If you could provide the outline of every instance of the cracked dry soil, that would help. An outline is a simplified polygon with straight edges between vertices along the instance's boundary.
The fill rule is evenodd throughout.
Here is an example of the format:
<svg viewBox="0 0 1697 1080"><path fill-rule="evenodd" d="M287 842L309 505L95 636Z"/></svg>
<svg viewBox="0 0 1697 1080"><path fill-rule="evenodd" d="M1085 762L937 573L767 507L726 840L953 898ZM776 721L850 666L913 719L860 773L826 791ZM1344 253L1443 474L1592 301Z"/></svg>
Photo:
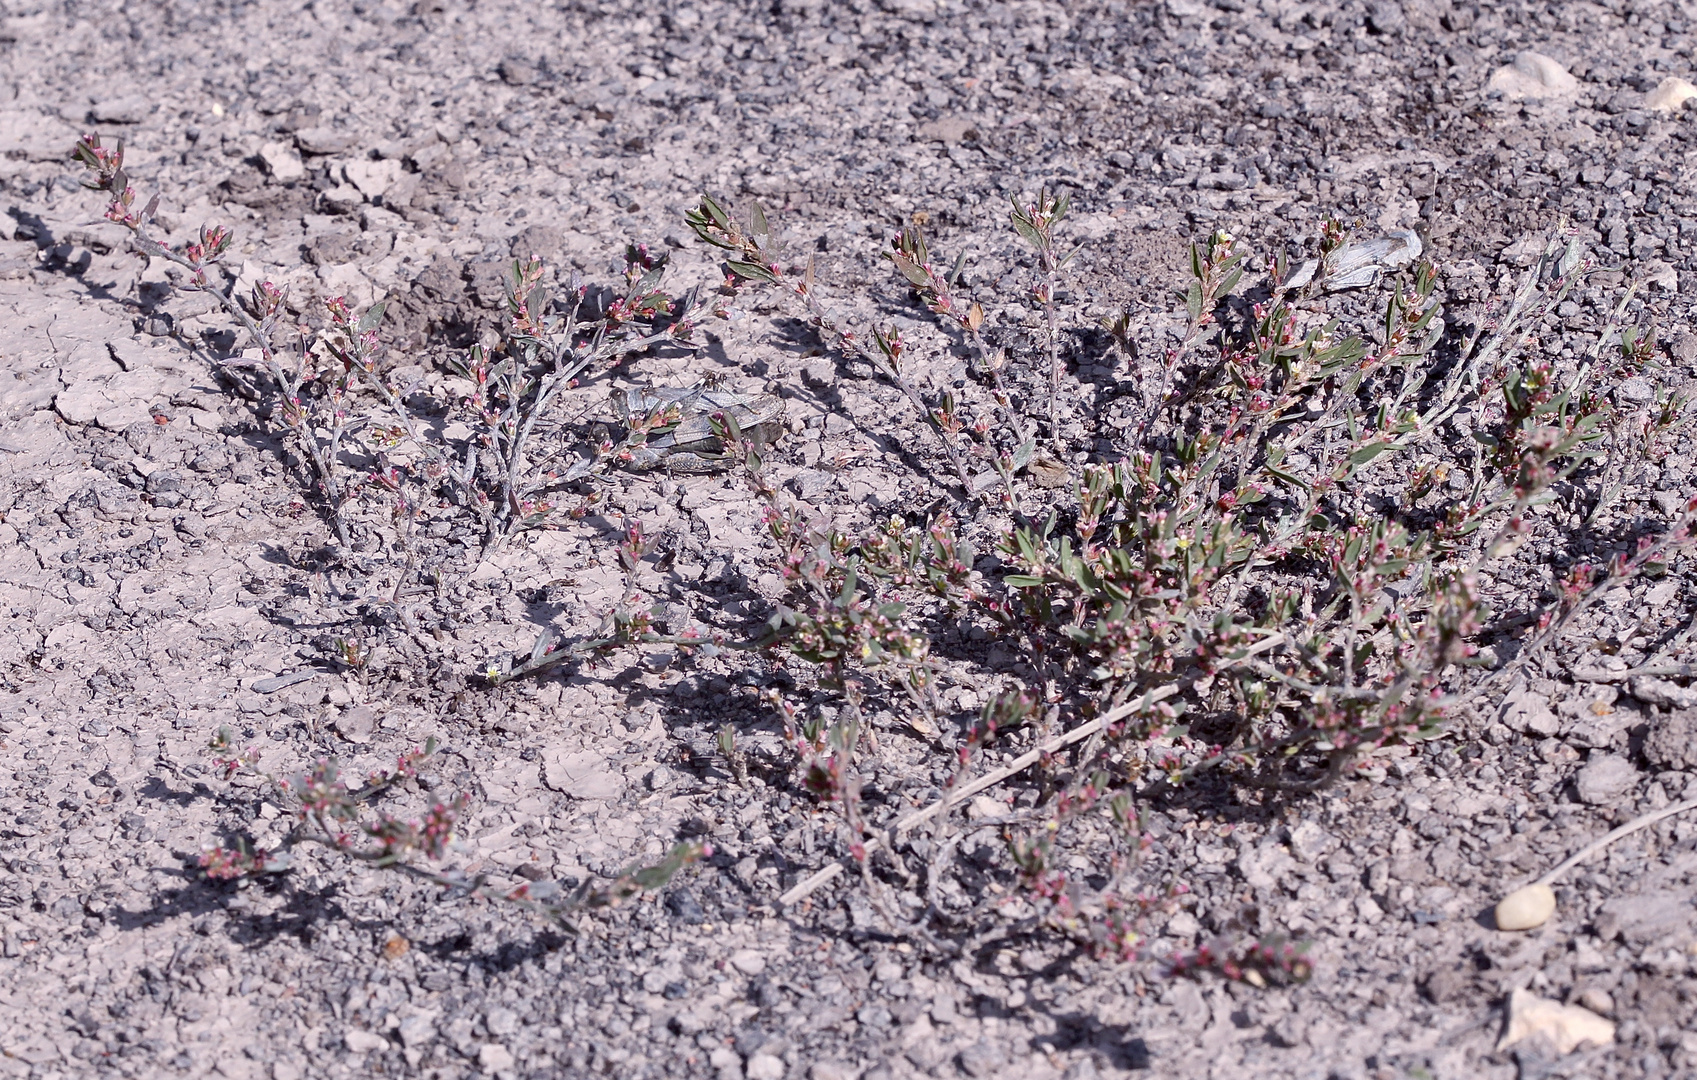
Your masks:
<svg viewBox="0 0 1697 1080"><path fill-rule="evenodd" d="M890 230L924 217L937 250L968 252L966 278L1028 387L1047 380L1027 260L1006 225L1006 198L1051 184L1074 198L1063 236L1085 245L1060 301L1070 327L1133 304L1151 341L1183 319L1171 298L1190 241L1219 226L1266 248L1301 252L1327 214L1425 236L1452 319L1477 322L1563 217L1647 288L1673 366L1697 365L1697 121L1640 105L1663 75L1690 75L1693 10L1652 0L1588 3L932 0L639 4L355 0L131 3L12 0L0 28L0 631L0 1075L22 1077L686 1076L809 1077L1645 1077L1697 1075L1696 822L1675 818L1618 845L1561 884L1557 918L1521 936L1490 929L1489 905L1617 822L1693 792L1697 762L1678 687L1573 682L1565 669L1639 663L1690 621L1691 583L1675 577L1622 590L1502 700L1470 702L1448 735L1318 795L1270 800L1221 789L1154 806L1152 865L1192 888L1154 937L1159 953L1236 924L1309 938L1317 971L1306 985L1261 989L1094 959L990 906L946 948L889 934L848 875L786 911L777 894L843 852L840 829L809 805L782 762L756 667L635 657L491 690L474 677L493 656L526 649L542 627L582 634L618 596L610 540L621 512L670 537L675 561L648 583L675 622L745 632L774 591L753 560L759 513L744 489L722 477L614 476L606 515L522 540L488 562L450 528L433 535L451 574L424 606L435 651L390 644L359 579L322 554L331 536L287 464L276 427L211 362L235 341L209 304L130 251L66 159L84 129L126 138L138 188L164 193L162 223L178 241L210 218L238 231L232 270L313 296L390 301L382 333L391 355L439 390L445 357L495 324L506 260L527 253L604 280L627 240L674 246L680 279L712 281L710 259L681 224L698 191L764 200L797 257L811 253L834 303L941 340L876 255ZM515 879L582 879L657 853L681 834L710 837L717 854L660 894L584 921L580 935L328 857L244 886L205 882L192 868L205 845L282 827L258 790L218 779L202 749L222 724L284 763L330 754L363 771L434 735L446 748L422 783L472 795L461 866ZM935 496L936 455L893 391L825 353L803 325L757 303L698 355L640 356L621 377L683 386L706 372L785 393L793 430L773 459L780 477L850 520L924 508ZM1098 334L1068 340L1063 429L1074 463L1119 454L1135 377ZM1504 997L1516 987L1606 1010L1620 1025L1615 1044L1558 1058L1495 1048ZM1686 445L1641 469L1610 519L1568 539L1598 552L1697 494ZM867 796L876 814L916 805L937 782L923 744L892 727ZM1489 74L1527 48L1558 58L1580 81L1571 99L1513 102L1486 92ZM1018 656L994 650L941 673L963 718ZM1009 880L991 834L965 845L956 890L978 901ZM359 632L376 644L364 681L323 664L329 639ZM727 721L763 768L739 785L713 747ZM941 386L963 361L931 346L923 378ZM1028 807L1036 789L1022 779L994 793Z"/></svg>

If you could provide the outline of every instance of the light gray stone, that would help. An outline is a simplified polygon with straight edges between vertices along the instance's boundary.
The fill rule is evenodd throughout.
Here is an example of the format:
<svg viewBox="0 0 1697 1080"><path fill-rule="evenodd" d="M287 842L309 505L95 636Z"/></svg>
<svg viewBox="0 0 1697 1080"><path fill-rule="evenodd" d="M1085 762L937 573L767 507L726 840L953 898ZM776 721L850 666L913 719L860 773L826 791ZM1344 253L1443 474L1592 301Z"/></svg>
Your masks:
<svg viewBox="0 0 1697 1080"><path fill-rule="evenodd" d="M1579 771L1574 780L1580 800L1590 805L1606 805L1619 800L1636 786L1640 774L1625 758L1611 754L1593 756Z"/></svg>

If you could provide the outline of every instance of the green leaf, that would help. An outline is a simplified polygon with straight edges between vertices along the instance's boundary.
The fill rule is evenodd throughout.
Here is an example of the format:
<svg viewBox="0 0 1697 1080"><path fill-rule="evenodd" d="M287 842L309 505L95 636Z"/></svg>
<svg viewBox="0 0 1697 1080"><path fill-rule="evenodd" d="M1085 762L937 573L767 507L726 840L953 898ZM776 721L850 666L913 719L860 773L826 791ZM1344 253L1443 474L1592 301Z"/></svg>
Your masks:
<svg viewBox="0 0 1697 1080"><path fill-rule="evenodd" d="M704 193L702 197L702 208L719 228L728 231L730 224L729 214L714 200Z"/></svg>
<svg viewBox="0 0 1697 1080"><path fill-rule="evenodd" d="M725 264L733 274L743 278L775 284L778 280L777 276L768 268L757 264L739 261L729 261Z"/></svg>
<svg viewBox="0 0 1697 1080"><path fill-rule="evenodd" d="M1030 462L1035 450L1035 438L1029 438L1016 448L1012 456L1013 471L1017 472L1022 469Z"/></svg>
<svg viewBox="0 0 1697 1080"><path fill-rule="evenodd" d="M901 252L891 252L888 256L902 274L916 287L924 287L929 284L930 279L923 267Z"/></svg>
<svg viewBox="0 0 1697 1080"><path fill-rule="evenodd" d="M847 565L844 576L843 586L837 600L838 604L846 608L852 603L858 584L857 563L852 561Z"/></svg>
<svg viewBox="0 0 1697 1080"><path fill-rule="evenodd" d="M1381 442L1360 448L1351 453L1349 459L1352 464L1360 466L1367 463L1389 450L1393 449L1393 444Z"/></svg>
<svg viewBox="0 0 1697 1080"><path fill-rule="evenodd" d="M1231 271L1221 283L1215 294L1218 298L1230 295L1241 280L1243 272L1239 267Z"/></svg>
<svg viewBox="0 0 1697 1080"><path fill-rule="evenodd" d="M1027 575L1007 575L1002 580L1009 588L1028 588L1043 585L1043 578Z"/></svg>
<svg viewBox="0 0 1697 1080"><path fill-rule="evenodd" d="M1189 316L1193 322L1201 318L1203 303L1203 294L1200 280L1190 282L1186 297L1186 305Z"/></svg>
<svg viewBox="0 0 1697 1080"><path fill-rule="evenodd" d="M764 209L759 200L751 202L750 215L750 232L761 241L760 245L763 250L768 246L767 242L770 238L770 231Z"/></svg>
<svg viewBox="0 0 1697 1080"><path fill-rule="evenodd" d="M387 301L375 305L362 316L357 325L358 331L363 333L374 329L379 325L387 306Z"/></svg>

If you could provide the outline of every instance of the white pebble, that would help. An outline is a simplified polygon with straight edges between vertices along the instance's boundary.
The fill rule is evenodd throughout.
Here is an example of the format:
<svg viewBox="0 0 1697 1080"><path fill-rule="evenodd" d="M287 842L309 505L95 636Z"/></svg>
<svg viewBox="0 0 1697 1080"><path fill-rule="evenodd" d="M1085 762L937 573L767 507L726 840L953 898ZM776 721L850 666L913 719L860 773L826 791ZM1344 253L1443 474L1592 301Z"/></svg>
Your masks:
<svg viewBox="0 0 1697 1080"><path fill-rule="evenodd" d="M1495 910L1496 925L1499 930L1510 931L1530 930L1542 925L1555 912L1556 900L1552 889L1548 884L1537 883L1518 889L1500 901Z"/></svg>

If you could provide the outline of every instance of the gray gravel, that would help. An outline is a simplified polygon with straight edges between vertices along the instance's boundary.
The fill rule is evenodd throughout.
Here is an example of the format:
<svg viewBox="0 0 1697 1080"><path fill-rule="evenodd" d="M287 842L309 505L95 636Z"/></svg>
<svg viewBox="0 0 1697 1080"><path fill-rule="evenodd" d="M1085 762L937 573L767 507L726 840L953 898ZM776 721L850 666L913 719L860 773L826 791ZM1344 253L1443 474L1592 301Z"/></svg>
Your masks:
<svg viewBox="0 0 1697 1080"><path fill-rule="evenodd" d="M676 245L680 278L711 273L680 217L701 189L763 200L842 310L929 331L877 253L886 232L925 214L936 250L969 252L967 286L991 296L991 340L1035 357L1028 265L1005 226L1006 199L1049 183L1074 197L1067 235L1086 244L1061 303L1071 326L1135 305L1143 354L1181 319L1170 293L1190 241L1215 226L1300 256L1328 211L1375 233L1413 227L1428 241L1456 325L1480 322L1562 217L1645 288L1670 363L1691 375L1697 271L1697 120L1647 111L1641 97L1667 74L1691 76L1688 16L1674 4L1255 3L698 3L660 12L636 4L257 3L11 4L0 36L0 611L0 1077L362 1076L1073 1077L1672 1077L1697 1071L1695 820L1671 819L1620 844L1558 885L1558 917L1522 936L1488 929L1494 900L1619 822L1697 791L1684 684L1571 683L1562 668L1639 664L1691 617L1682 576L1622 590L1502 698L1472 703L1447 737L1310 799L1203 790L1154 809L1148 875L1192 890L1151 935L1158 954L1232 928L1312 939L1315 978L1291 989L1164 978L1156 964L1098 960L990 905L939 947L891 936L851 880L780 912L776 895L841 852L839 832L777 768L736 784L712 746L720 723L736 721L755 760L781 760L754 687L725 661L604 667L490 691L474 675L502 651L527 651L540 626L585 633L617 591L607 519L539 537L478 568L462 536L440 536L445 585L423 603L438 651L387 648L363 680L321 663L336 634L389 632L361 583L319 557L327 538L270 423L208 361L232 340L207 299L172 290L166 270L128 252L65 160L80 130L125 136L139 187L165 192L162 222L181 240L210 217L236 227L241 278L286 281L296 298L391 299L383 334L441 389L438 361L495 325L505 260L531 252L606 280L626 239ZM461 866L511 878L577 880L656 854L681 835L710 837L718 853L665 893L586 920L579 935L326 857L257 884L211 885L191 869L207 844L282 827L260 790L215 776L202 747L225 724L280 765L331 754L362 771L435 734L447 749L419 785L474 797ZM758 306L699 361L641 358L631 377L676 382L708 365L737 380L787 385L800 424L776 465L785 483L850 518L925 504L926 434L890 428L900 397ZM737 631L763 609L752 501L719 479L621 479L612 504L681 539L665 619ZM1553 561L1595 555L1697 495L1690 445L1638 469L1607 520L1536 542L1495 589L1512 601ZM1516 986L1611 1013L1619 1042L1556 1061L1494 1049L1504 997ZM1138 398L1103 340L1070 341L1066 435L1078 458L1112 453ZM1485 92L1491 73L1528 48L1558 58L1579 81L1573 97L1515 101ZM964 843L955 891L964 908L1011 880L991 834ZM892 738L882 788L892 812L934 786L920 743ZM1550 331L1583 327L1607 300L1605 277L1553 315ZM926 379L953 379L959 359L935 347Z"/></svg>

